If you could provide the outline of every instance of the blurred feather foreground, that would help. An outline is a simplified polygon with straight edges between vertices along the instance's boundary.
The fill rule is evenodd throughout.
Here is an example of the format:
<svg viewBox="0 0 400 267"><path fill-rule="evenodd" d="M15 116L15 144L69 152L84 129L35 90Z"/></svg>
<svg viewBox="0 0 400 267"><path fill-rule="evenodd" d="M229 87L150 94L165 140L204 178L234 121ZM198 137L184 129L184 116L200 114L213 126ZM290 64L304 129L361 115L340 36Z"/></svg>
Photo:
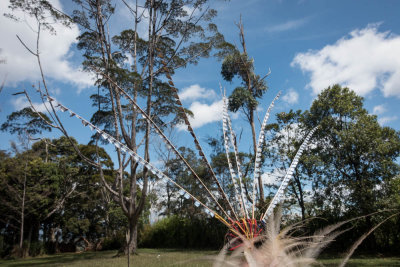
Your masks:
<svg viewBox="0 0 400 267"><path fill-rule="evenodd" d="M333 241L338 236L352 228L339 229L346 224L352 221L376 214L380 212L348 220L326 227L310 236L302 236L294 235L297 231L304 226L305 222L301 222L285 227L281 229L282 218L280 208L274 215L270 216L263 235L257 237L252 239L248 239L242 236L238 236L244 244L236 249L229 255L229 244L226 245L215 259L213 267L239 266L258 267L262 267L266 266L271 267L298 267L315 266L319 265L316 260L321 251ZM357 247L361 244L364 239L382 224L391 218L400 214L396 213L389 216L376 225L363 235L352 245L339 265L341 267L345 266Z"/></svg>

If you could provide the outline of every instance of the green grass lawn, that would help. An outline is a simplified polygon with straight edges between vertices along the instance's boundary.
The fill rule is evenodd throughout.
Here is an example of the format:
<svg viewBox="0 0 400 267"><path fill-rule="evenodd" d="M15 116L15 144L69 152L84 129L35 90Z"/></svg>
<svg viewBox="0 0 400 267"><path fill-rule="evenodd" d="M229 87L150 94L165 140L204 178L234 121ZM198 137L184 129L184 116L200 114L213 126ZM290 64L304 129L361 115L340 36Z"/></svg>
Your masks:
<svg viewBox="0 0 400 267"><path fill-rule="evenodd" d="M69 253L18 260L0 260L0 266L63 266L82 267L113 266L118 267L127 266L127 257L116 257L117 251L104 251L102 252ZM214 251L184 250L158 249L139 249L139 254L131 258L131 266L138 267L179 266L199 267L208 266L212 266L212 258L218 253ZM389 266L400 266L400 258L369 258L353 257L347 266L380 266L384 267ZM319 261L325 266L337 266L341 260L337 258L325 258Z"/></svg>

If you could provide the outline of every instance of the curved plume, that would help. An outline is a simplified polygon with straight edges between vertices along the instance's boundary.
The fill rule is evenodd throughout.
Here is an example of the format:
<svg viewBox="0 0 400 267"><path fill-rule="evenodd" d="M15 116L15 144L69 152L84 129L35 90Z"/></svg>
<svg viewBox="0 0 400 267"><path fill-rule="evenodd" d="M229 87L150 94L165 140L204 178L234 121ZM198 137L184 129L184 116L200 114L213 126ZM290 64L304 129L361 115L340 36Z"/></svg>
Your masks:
<svg viewBox="0 0 400 267"><path fill-rule="evenodd" d="M310 140L311 137L319 126L316 126L309 132L306 138L303 142L296 154L279 188L272 200L263 216L261 218L262 221L265 221L265 218L271 215L273 211L277 204L281 202L283 200L284 192L293 176L295 168L297 167L299 160L305 148L308 144Z"/></svg>
<svg viewBox="0 0 400 267"><path fill-rule="evenodd" d="M252 201L253 202L252 207L252 219L254 219L255 207L255 192L256 182L258 179L260 175L260 169L262 146L264 142L265 138L265 128L270 115L271 110L274 106L275 101L280 97L281 91L278 92L278 93L271 103L266 113L262 123L258 141L256 149L255 161L254 170L253 186Z"/></svg>
<svg viewBox="0 0 400 267"><path fill-rule="evenodd" d="M246 214L246 218L248 218L247 205L246 198L244 194L245 190L243 182L243 176L241 172L241 164L239 156L239 154L236 142L236 137L232 127L230 118L228 112L226 111L226 113L227 125L230 132L230 140L232 145L234 149L235 158L236 162L237 172L239 180L239 184L242 201L244 205L244 210ZM226 109L227 111L227 102L226 104Z"/></svg>
<svg viewBox="0 0 400 267"><path fill-rule="evenodd" d="M91 130L95 130L102 138L123 151L131 155L136 162L143 166L159 178L162 179L167 179L180 189L180 194L187 199L192 198L194 201L194 205L198 207L200 205L204 207L207 214L214 216L221 221L229 226L226 221L222 219L220 215L202 202L177 183L172 179L150 163L141 157L127 146L116 139L112 136L103 131L70 109L64 106L59 102L54 106L59 109L63 112L69 111L71 117L75 117L81 120L82 124L85 126L89 126ZM48 98L49 101L53 101L55 100L49 97Z"/></svg>

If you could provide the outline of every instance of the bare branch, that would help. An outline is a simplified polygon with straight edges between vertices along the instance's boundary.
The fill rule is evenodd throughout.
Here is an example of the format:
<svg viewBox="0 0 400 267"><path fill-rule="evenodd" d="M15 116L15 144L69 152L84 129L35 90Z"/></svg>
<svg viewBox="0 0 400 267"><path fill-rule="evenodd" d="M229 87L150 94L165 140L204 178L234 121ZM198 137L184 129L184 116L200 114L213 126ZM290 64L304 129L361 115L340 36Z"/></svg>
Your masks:
<svg viewBox="0 0 400 267"><path fill-rule="evenodd" d="M21 43L32 55L37 56L39 55L35 53L29 48L27 46L21 39L17 34L16 36Z"/></svg>
<svg viewBox="0 0 400 267"><path fill-rule="evenodd" d="M61 209L63 207L66 200L75 190L76 188L76 184L73 184L71 190L60 199L55 206L52 211L49 212L44 219L45 220L51 216L57 211Z"/></svg>

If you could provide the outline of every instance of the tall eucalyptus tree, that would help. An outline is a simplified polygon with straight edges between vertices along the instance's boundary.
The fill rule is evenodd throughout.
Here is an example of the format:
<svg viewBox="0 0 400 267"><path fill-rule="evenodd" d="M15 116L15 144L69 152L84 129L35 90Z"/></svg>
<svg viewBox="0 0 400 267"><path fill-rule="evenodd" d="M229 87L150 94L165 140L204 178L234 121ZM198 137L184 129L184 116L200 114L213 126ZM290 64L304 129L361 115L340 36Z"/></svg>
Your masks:
<svg viewBox="0 0 400 267"><path fill-rule="evenodd" d="M93 94L91 98L97 110L92 117L92 122L103 127L105 131L134 151L143 153L145 161L150 161L150 140L151 134L150 125L143 119L139 117L131 101L144 104L147 115L162 128L166 117L176 124L182 117L171 92L177 91L170 77L176 69L197 63L200 58L210 56L211 50L217 47L223 50L226 45L222 36L211 22L216 15L216 11L208 6L208 0L151 0L136 2L104 0L73 0L78 8L69 16L54 8L49 1L28 1L16 0L11 2L12 8L23 10L37 19L42 28L52 30L51 24L46 19L49 13L54 20L61 20L67 26L72 22L77 23L83 32L79 37L78 48L83 51L84 60L83 64L86 71L93 73L96 77L97 94ZM126 252L135 252L137 245L137 224L144 207L148 188L149 175L147 168L140 169L136 161L117 147L117 174L111 183L104 178L102 164L95 159L86 157L77 146L71 143L84 160L98 168L104 186L119 204L127 217L129 224ZM126 24L134 25L115 36L111 36L112 26L110 18L115 14L115 9L121 6L131 13L133 19ZM70 136L52 107L54 117L52 126L59 129L64 135ZM41 67L39 48L35 51L29 50L38 60ZM43 86L48 96L48 90L43 71ZM147 28L146 33L139 35L139 28ZM92 142L98 144L98 136L94 135ZM128 177L124 169L129 168ZM130 98L129 102L124 96Z"/></svg>
<svg viewBox="0 0 400 267"><path fill-rule="evenodd" d="M182 1L158 1L152 0L141 3L136 2L133 6L123 0L125 7L132 13L133 29L128 29L111 38L108 30L111 26L108 21L115 11L113 1L97 1L74 1L82 7L74 13L74 20L86 30L79 38L78 48L83 49L85 59L84 63L85 69L97 75L98 94L92 95L93 105L99 109L92 117L92 122L98 125L103 125L105 130L136 152L143 146L144 159L150 162L150 125L139 117L135 109L122 95L121 89L136 102L145 103L147 115L157 122L160 127L164 126L163 118L169 118L176 124L181 118L172 93L175 89L170 77L175 69L197 63L200 57L208 57L212 48L223 43L223 37L219 34L215 25L210 22L217 12L207 6L207 1L200 0ZM140 171L136 162L117 148L118 174L113 184L105 185L118 201L129 221L128 253L136 251L137 224L145 203L148 187L149 175L146 168ZM140 37L138 27L142 24L147 25L147 33ZM129 166L129 178L124 178L124 169ZM129 187L129 193L123 192L125 187ZM141 193L139 198L138 193L139 184ZM163 77L169 78L168 83Z"/></svg>
<svg viewBox="0 0 400 267"><path fill-rule="evenodd" d="M242 52L239 48L231 46L226 46L226 53L221 68L221 73L225 81L233 82L232 81L234 77L238 77L241 81L242 85L235 88L229 98L229 110L235 112L241 109L245 115L247 120L250 125L253 145L253 156L255 157L257 151L256 130L255 125L256 111L258 104L258 99L261 99L268 88L265 80L271 72L269 72L262 77L255 73L254 63L254 59L250 58L248 53L245 39L244 26L241 20L237 25L239 30L239 36ZM261 206L264 202L264 190L261 175L258 179L259 199Z"/></svg>

